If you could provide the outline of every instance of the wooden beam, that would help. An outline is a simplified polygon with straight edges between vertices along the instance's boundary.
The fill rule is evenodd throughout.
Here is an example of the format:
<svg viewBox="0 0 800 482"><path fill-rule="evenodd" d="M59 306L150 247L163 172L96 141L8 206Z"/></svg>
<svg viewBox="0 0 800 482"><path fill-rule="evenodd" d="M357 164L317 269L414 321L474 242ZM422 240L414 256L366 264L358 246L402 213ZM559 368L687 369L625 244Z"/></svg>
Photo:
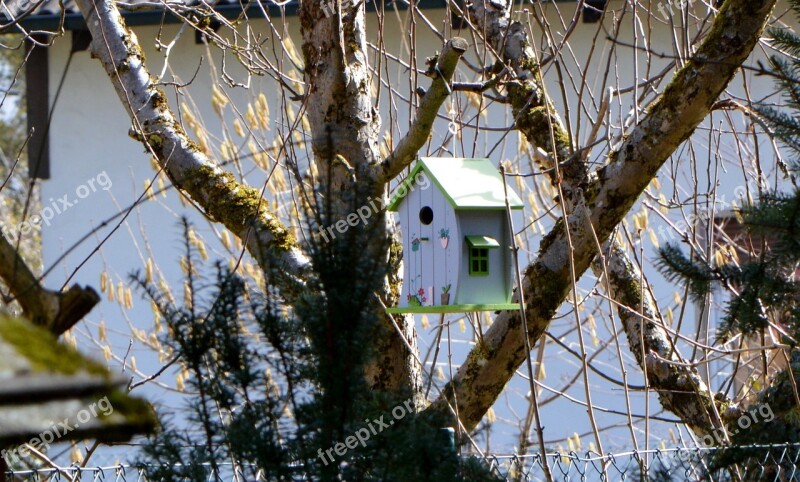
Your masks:
<svg viewBox="0 0 800 482"><path fill-rule="evenodd" d="M50 163L48 134L50 122L49 87L48 48L35 44L29 40L25 42L30 55L25 65L26 71L26 95L28 130L34 129L28 144L28 155L29 177L33 179L50 179ZM33 37L38 41L46 43L48 39Z"/></svg>

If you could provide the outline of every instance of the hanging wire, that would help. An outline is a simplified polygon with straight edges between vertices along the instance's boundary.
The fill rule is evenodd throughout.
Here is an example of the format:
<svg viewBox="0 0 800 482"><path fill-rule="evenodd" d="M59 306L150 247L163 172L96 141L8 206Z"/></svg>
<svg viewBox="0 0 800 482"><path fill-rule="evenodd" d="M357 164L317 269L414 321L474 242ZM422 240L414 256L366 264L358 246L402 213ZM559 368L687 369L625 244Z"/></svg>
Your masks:
<svg viewBox="0 0 800 482"><path fill-rule="evenodd" d="M451 92L450 101L450 106L448 114L450 120L448 124L448 130L451 136L451 143L452 143L450 151L451 151L453 156L456 157L457 137L460 128L456 121L457 117L457 112L455 104L455 100Z"/></svg>

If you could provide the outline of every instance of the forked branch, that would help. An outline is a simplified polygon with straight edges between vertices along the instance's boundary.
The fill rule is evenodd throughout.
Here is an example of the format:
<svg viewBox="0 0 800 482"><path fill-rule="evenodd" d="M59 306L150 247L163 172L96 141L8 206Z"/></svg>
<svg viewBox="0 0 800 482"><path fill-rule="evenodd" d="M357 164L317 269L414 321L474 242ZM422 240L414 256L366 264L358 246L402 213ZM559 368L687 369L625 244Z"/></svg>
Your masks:
<svg viewBox="0 0 800 482"><path fill-rule="evenodd" d="M100 300L99 296L93 288L74 285L64 292L48 290L42 286L13 245L0 232L0 276L23 311L23 315L37 325L45 328L57 336L68 330L84 317Z"/></svg>
<svg viewBox="0 0 800 482"><path fill-rule="evenodd" d="M416 113L416 117L411 127L392 152L381 164L379 177L384 183L394 178L415 159L418 151L422 148L429 137L440 107L452 92L452 79L459 60L469 47L466 39L455 37L447 43L445 47L432 66L431 73L434 79L421 101Z"/></svg>

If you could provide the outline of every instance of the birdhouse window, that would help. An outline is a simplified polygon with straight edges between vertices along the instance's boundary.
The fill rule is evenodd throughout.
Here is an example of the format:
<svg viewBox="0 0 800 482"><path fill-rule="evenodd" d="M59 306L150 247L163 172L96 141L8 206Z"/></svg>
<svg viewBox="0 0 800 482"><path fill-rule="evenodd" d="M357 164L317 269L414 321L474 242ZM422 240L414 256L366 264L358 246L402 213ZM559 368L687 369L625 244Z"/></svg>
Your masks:
<svg viewBox="0 0 800 482"><path fill-rule="evenodd" d="M489 274L488 269L488 249L484 248L471 248L470 255L470 267L469 274L473 276L484 276Z"/></svg>
<svg viewBox="0 0 800 482"><path fill-rule="evenodd" d="M434 215L432 209L428 206L424 206L420 211L419 216L420 222L424 225L429 225L432 223Z"/></svg>
<svg viewBox="0 0 800 482"><path fill-rule="evenodd" d="M469 276L487 276L489 273L489 249L499 248L499 243L494 239L487 236L466 236L465 239L469 248Z"/></svg>

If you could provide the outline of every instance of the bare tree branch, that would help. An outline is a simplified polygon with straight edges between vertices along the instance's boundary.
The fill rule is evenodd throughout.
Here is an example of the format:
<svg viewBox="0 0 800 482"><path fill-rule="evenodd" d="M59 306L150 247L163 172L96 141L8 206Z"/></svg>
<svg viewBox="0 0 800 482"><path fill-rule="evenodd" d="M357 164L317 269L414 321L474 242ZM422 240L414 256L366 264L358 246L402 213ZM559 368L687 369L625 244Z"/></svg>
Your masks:
<svg viewBox="0 0 800 482"><path fill-rule="evenodd" d="M171 111L164 93L153 83L136 36L127 27L113 2L101 0L78 0L78 4L93 39L90 46L92 54L100 60L116 91L132 120L134 135L151 151L174 184L202 207L210 218L223 224L243 241L248 250L273 282L277 282L285 295L298 290L302 287L309 261L299 248L294 237L268 208L267 204L258 190L237 182L232 175L218 167L186 134Z"/></svg>
<svg viewBox="0 0 800 482"><path fill-rule="evenodd" d="M592 266L597 275L607 274L613 298L617 304L617 309L632 352L646 375L648 385L657 391L662 407L677 415L699 435L704 435L722 427L722 422L718 407L730 401L721 394L718 401L700 376L681 357L664 327L663 320L655 305L649 289L637 266L632 262L620 246L612 246L609 251L605 268L597 260Z"/></svg>
<svg viewBox="0 0 800 482"><path fill-rule="evenodd" d="M658 392L663 407L677 415L701 435L721 426L717 406L726 404L727 398L720 399L716 405L714 396L699 376L688 367L669 339L644 278L623 248L611 238L606 255L607 264L599 263L597 258L592 266L597 276L607 275L611 291L609 295L616 302L623 329L628 337L630 348L647 378L647 385ZM548 156L537 156L540 167L548 173L548 178L555 187L561 187L568 209L572 209L582 196L582 190L589 179L587 163L581 156L572 156L568 134L536 75L528 66L535 65L532 51L523 40L511 43L520 46L515 50L507 49L503 52L521 77L509 84L509 98L517 122L516 126L533 146L547 149ZM479 13L481 6L476 4L473 8L473 14L480 23ZM525 34L512 28L511 37Z"/></svg>
<svg viewBox="0 0 800 482"><path fill-rule="evenodd" d="M616 151L609 153L609 163L598 172L598 180L587 186L584 200L579 200L565 219L561 219L541 243L538 259L525 270L522 293L526 298L529 335L532 344L542 335L571 287L572 269L579 276L587 270L597 253L593 230L601 241L605 241L675 149L688 138L709 112L713 104L757 43L776 0L728 0L720 10L711 29L692 58L677 73L664 92ZM455 377L446 388L444 397L457 404L462 421L467 428L475 427L526 357L520 317L513 313L502 313L484 336L484 343L470 353ZM505 55L513 48L525 48L525 44L512 39L516 23L509 24L508 13L488 6L475 19L486 24L477 31L498 32L505 41ZM440 397L428 410L445 413L446 401ZM526 69L524 65L512 66L518 71Z"/></svg>
<svg viewBox="0 0 800 482"><path fill-rule="evenodd" d="M468 43L465 39L457 37L449 41L441 53L435 60L431 74L434 79L430 87L423 97L417 110L414 122L409 130L396 146L391 154L380 165L381 172L379 176L384 183L389 181L396 176L416 158L417 153L427 141L429 137L440 106L452 92L452 78L459 60L468 47Z"/></svg>
<svg viewBox="0 0 800 482"><path fill-rule="evenodd" d="M24 316L37 325L45 328L57 336L68 330L84 317L100 300L99 295L90 287L82 287L74 285L64 292L48 290L42 286L12 244L0 232L0 276L22 308Z"/></svg>

